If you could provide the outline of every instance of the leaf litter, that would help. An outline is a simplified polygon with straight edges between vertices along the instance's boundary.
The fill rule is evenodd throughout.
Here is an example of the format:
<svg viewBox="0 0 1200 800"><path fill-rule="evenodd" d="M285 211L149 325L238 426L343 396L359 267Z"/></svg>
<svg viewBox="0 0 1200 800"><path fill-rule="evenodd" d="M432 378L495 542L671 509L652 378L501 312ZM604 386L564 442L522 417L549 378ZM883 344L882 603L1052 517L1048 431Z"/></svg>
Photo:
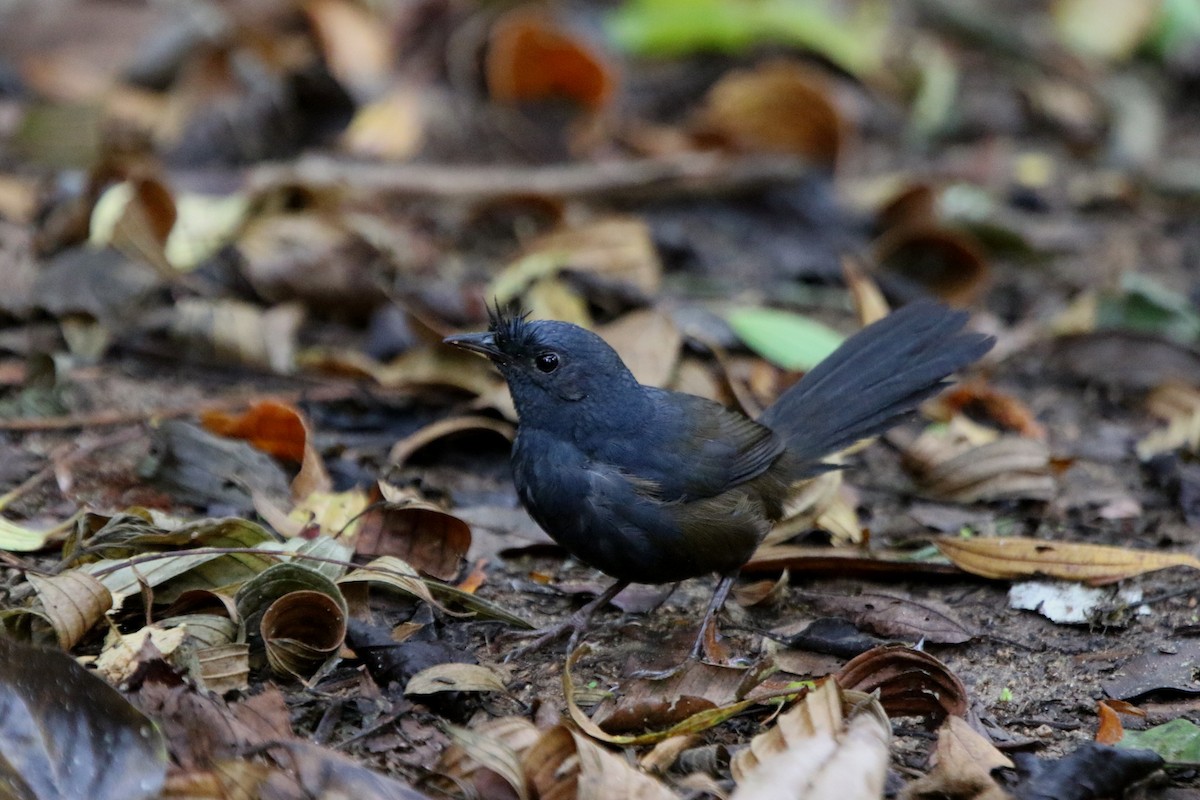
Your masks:
<svg viewBox="0 0 1200 800"><path fill-rule="evenodd" d="M569 6L498 11L437 2L423 12L327 0L256 14L220 9L217 30L160 8L22 21L0 23L0 72L17 80L0 127L0 267L13 286L0 303L0 442L11 487L0 500L0 623L5 643L34 640L53 648L6 658L0 684L39 663L28 684L89 723L72 729L71 748L132 763L143 793L415 797L427 790L497 796L1112 796L1168 761L1187 763L1195 606L1184 568L1195 568L1196 318L1185 254L1191 222L1175 207L1144 213L1162 195L1195 200L1194 125L1164 97L1193 81L1197 29L1178 2L1134 12L1118 32L1086 1L1029 12L1044 28L1041 40L982 10L923 3L915 16L777 2L734 14L725 0L682 15L675 0L627 0L600 24ZM569 612L575 588L597 580L542 538L496 535L533 526L517 507L505 464L514 414L501 382L485 363L440 348L441 336L480 326L486 302L502 301L597 328L643 380L759 410L856 326L923 292L966 307L1002 344L976 375L880 443L842 455L839 468L796 490L784 524L749 562L726 628L731 664L695 666L668 682L633 679L630 673L685 649L702 587L618 600L570 659L553 650L504 662L518 631ZM1120 753L1086 740L1101 725L1089 709L1098 693L1157 701L1153 714L1130 718ZM1044 619L1005 602L1033 579L1058 581L1022 608L1088 591L1088 611ZM48 755L4 751L6 768L28 782L91 779L88 770L56 774ZM81 663L121 690L102 715L72 693ZM165 741L119 739L144 724L135 707L157 723ZM32 704L33 723L53 729L62 713ZM1187 788L1195 779L1175 769L1149 780ZM94 447L73 432L116 427ZM1014 741L1041 752L1008 760ZM686 60L693 47L733 54Z"/></svg>

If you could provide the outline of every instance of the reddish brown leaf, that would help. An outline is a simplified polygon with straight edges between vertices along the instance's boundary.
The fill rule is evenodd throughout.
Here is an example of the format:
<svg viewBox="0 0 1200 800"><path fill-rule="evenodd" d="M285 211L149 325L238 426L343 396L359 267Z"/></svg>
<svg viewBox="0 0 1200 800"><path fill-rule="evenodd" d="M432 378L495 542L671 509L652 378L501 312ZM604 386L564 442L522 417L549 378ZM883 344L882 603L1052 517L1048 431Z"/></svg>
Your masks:
<svg viewBox="0 0 1200 800"><path fill-rule="evenodd" d="M967 691L960 679L941 662L927 653L903 646L887 645L872 649L847 662L835 677L843 688L870 693L878 690L881 703L890 716L921 716L938 722L948 715L964 717L968 710Z"/></svg>
<svg viewBox="0 0 1200 800"><path fill-rule="evenodd" d="M576 36L553 22L541 12L519 9L502 16L493 26L486 59L486 79L492 99L504 103L520 103L559 99L570 100L589 110L597 110L606 106L614 91L614 78L597 53Z"/></svg>
<svg viewBox="0 0 1200 800"><path fill-rule="evenodd" d="M387 502L376 505L363 514L355 544L355 554L372 558L383 556L396 556L422 572L438 579L449 581L457 577L462 561L471 544L471 528L466 522L426 502L413 498L402 498L395 502Z"/></svg>

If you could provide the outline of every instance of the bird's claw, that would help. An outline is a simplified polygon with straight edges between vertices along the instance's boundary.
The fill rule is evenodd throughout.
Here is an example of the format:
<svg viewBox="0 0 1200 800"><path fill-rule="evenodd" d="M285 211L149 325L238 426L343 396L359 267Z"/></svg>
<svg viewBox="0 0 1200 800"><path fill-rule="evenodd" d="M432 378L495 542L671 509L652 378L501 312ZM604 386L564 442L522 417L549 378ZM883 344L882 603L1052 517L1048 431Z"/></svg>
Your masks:
<svg viewBox="0 0 1200 800"><path fill-rule="evenodd" d="M590 615L582 616L578 612L559 623L535 630L514 632L510 635L517 637L536 637L531 641L512 650L504 657L503 662L508 663L516 659L538 650L570 633L568 641L567 652L573 651L584 633L589 628Z"/></svg>

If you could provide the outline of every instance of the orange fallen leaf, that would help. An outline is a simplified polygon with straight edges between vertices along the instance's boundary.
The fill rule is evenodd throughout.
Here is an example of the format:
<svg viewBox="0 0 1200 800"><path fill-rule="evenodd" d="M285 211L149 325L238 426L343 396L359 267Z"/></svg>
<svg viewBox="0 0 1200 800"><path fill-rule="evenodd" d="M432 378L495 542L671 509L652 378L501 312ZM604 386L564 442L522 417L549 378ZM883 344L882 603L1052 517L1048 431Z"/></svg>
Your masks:
<svg viewBox="0 0 1200 800"><path fill-rule="evenodd" d="M1163 553L1110 546L1046 541L1021 537L982 537L970 538L942 537L934 542L943 555L963 570L983 577L999 579L1018 579L1037 576L1102 585L1137 575L1178 566L1200 569L1200 559L1186 553Z"/></svg>
<svg viewBox="0 0 1200 800"><path fill-rule="evenodd" d="M1017 432L1023 436L1044 441L1046 437L1045 428L1039 423L1031 410L1023 401L980 380L974 380L954 386L940 398L940 402L954 413L974 410L1006 429Z"/></svg>
<svg viewBox="0 0 1200 800"><path fill-rule="evenodd" d="M488 88L492 99L504 103L520 103L559 99L570 100L587 109L595 111L605 107L613 95L615 82L611 70L594 50L578 37L549 19L545 14L527 9L518 9L501 16L492 28L485 67Z"/></svg>
<svg viewBox="0 0 1200 800"><path fill-rule="evenodd" d="M240 415L219 411L209 411L201 415L201 422L207 430L219 435L246 440L255 447L275 457L297 462L302 466L292 484L293 499L302 499L317 491L327 491L333 486L320 457L312 445L307 423L300 411L288 404L272 400L264 400L256 403Z"/></svg>

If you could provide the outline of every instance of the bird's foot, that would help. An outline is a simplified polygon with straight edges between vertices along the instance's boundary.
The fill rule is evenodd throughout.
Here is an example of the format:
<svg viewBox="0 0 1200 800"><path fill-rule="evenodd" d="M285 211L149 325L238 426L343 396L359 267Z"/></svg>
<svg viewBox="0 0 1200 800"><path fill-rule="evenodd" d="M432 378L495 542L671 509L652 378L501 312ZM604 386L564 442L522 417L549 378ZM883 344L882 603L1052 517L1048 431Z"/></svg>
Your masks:
<svg viewBox="0 0 1200 800"><path fill-rule="evenodd" d="M509 652L504 659L505 663L536 651L570 633L567 652L573 651L584 633L590 628L591 619L596 610L610 602L617 594L627 586L628 582L617 581L601 594L578 610L562 622L532 631L517 632L512 635L524 637L535 637L532 641Z"/></svg>
<svg viewBox="0 0 1200 800"><path fill-rule="evenodd" d="M630 674L632 678L654 681L666 680L680 674L695 663L703 663L721 667L728 661L729 655L727 648L721 643L717 629L715 615L706 615L697 636L687 657L675 666L661 670L637 670Z"/></svg>

